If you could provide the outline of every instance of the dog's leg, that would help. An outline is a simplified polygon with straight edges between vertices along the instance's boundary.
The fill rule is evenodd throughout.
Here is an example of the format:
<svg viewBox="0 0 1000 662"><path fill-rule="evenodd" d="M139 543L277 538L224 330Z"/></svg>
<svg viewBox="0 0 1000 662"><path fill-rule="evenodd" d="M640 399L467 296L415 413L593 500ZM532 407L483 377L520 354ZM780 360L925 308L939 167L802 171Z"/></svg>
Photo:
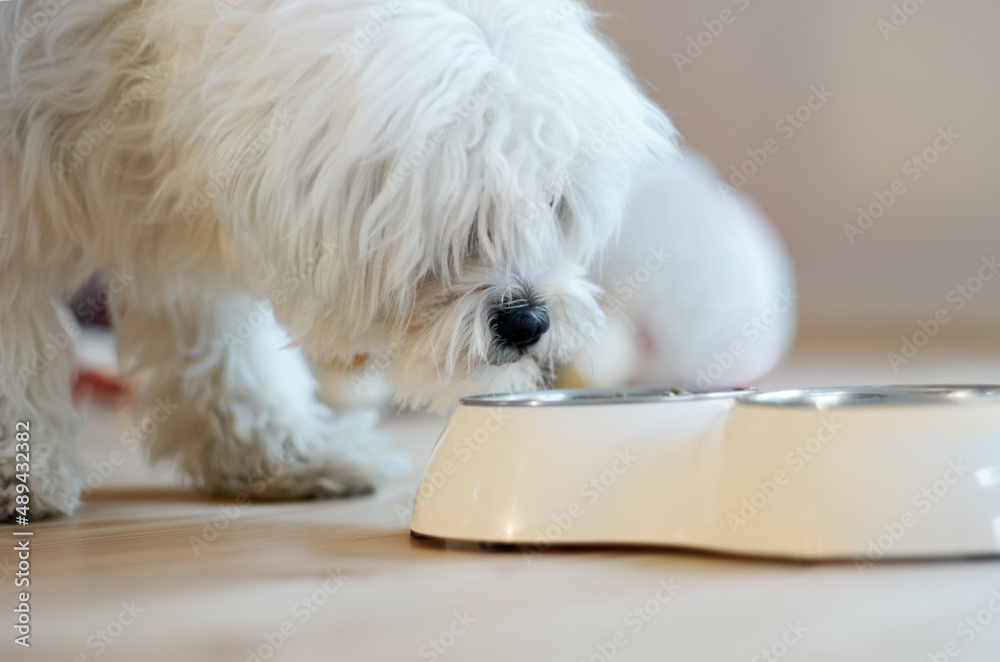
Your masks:
<svg viewBox="0 0 1000 662"><path fill-rule="evenodd" d="M170 303L131 300L127 304L120 331L120 352L139 368L150 368L153 376L143 400L148 430L153 427L151 453L153 459L174 458L198 486L212 493L270 499L348 496L370 492L376 480L405 466L401 456L385 449L385 440L371 430L376 417L372 411L338 415L315 400L316 382L299 350L284 348L288 340L264 304L244 295L214 296L192 293Z"/></svg>
<svg viewBox="0 0 1000 662"><path fill-rule="evenodd" d="M29 296L30 284L24 283L15 302L11 296L0 301L0 459L0 520L11 520L24 512L16 510L30 502L29 518L36 519L56 515L70 515L77 509L82 485L77 460L71 444L78 424L78 416L72 404L70 378L75 363L74 344L78 329L67 315L60 315L57 302L45 295ZM22 486L27 477L27 491Z"/></svg>

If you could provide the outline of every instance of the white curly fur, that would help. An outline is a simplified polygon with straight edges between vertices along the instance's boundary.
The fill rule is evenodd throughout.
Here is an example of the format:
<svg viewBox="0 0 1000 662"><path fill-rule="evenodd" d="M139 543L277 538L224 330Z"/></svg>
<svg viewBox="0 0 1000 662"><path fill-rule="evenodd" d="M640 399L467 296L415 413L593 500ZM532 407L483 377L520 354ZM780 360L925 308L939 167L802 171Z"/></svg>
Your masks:
<svg viewBox="0 0 1000 662"><path fill-rule="evenodd" d="M675 155L674 132L664 115L643 96L618 57L594 29L594 16L580 3L561 0L15 0L0 5L0 499L0 514L13 508L13 421L33 420L33 515L69 514L78 506L79 485L69 445L76 419L67 389L73 360L68 350L29 368L62 327L53 305L99 268L125 274L119 349L127 363L153 373L145 403L171 397L178 407L157 428L152 455L173 458L205 489L236 494L263 476L263 497L327 496L363 491L399 462L372 433L370 416L334 414L313 400L315 384L298 349L284 348L285 332L313 358L356 363L361 356L384 363L403 403L445 406L463 393L538 386L555 363L572 355L602 319L596 288L584 279L590 265L616 232L638 167ZM489 313L503 299L543 302L553 327L530 353L513 355L492 338Z"/></svg>

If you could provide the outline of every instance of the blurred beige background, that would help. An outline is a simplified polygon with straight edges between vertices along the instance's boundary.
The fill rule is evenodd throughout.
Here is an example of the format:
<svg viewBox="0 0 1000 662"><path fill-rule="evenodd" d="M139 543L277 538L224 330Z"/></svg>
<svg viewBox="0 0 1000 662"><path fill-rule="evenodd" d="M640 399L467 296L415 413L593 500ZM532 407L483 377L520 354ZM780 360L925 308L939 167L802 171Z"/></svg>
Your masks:
<svg viewBox="0 0 1000 662"><path fill-rule="evenodd" d="M993 0L906 0L840 0L833 2L782 0L591 0L592 7L608 14L602 28L625 52L638 76L654 88L650 93L668 111L690 146L706 154L726 177L773 137L780 148L742 186L770 213L789 246L801 279L803 335L827 332L909 334L943 307L952 318L941 336L987 335L1000 325L1000 275L989 282L958 311L948 293L977 273L982 258L1000 254L1000 191L995 183L1000 132L1000 4ZM858 222L858 207L876 204L876 192L889 191L898 179L906 191L851 245L843 224ZM814 85L833 94L796 128L784 118L807 102ZM929 153L937 162L922 167L910 159L933 147L940 128L960 135L946 152ZM678 67L675 52L691 59ZM689 38L707 45L692 48Z"/></svg>

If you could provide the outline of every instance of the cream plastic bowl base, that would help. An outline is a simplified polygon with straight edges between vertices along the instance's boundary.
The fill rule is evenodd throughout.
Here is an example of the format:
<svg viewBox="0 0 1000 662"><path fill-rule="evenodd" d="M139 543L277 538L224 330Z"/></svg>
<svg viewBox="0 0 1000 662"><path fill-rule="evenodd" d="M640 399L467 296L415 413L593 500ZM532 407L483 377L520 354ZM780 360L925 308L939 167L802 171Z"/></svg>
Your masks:
<svg viewBox="0 0 1000 662"><path fill-rule="evenodd" d="M545 550L551 547L579 545L635 545L689 548L710 552L807 560L844 559L874 563L883 559L1000 556L1000 386L904 386L833 388L758 393L743 391L696 393L666 389L628 389L561 391L467 398L453 414L433 452L415 500L411 529L416 536Z"/></svg>

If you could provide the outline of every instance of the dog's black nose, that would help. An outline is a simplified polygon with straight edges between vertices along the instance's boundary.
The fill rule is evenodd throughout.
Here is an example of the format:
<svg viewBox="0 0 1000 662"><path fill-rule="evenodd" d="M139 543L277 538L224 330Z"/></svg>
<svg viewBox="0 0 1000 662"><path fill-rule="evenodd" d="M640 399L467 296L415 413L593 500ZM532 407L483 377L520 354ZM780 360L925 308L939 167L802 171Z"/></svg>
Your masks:
<svg viewBox="0 0 1000 662"><path fill-rule="evenodd" d="M526 351L538 343L541 338L550 328L550 320L545 306L539 304L501 306L495 310L492 322L494 335L505 345L521 351Z"/></svg>

